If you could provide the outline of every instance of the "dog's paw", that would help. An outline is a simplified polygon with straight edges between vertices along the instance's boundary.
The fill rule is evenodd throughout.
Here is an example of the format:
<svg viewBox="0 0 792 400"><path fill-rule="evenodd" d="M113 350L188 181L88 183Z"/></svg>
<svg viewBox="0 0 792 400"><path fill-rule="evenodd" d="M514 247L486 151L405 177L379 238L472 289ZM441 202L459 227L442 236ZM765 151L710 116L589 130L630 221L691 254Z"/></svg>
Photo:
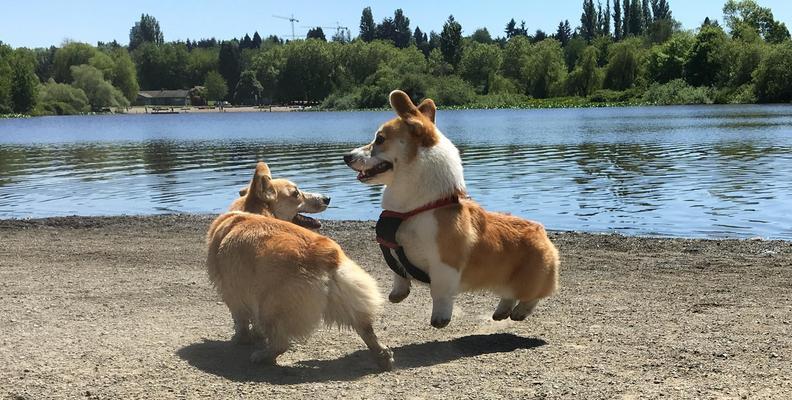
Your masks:
<svg viewBox="0 0 792 400"><path fill-rule="evenodd" d="M443 328L447 326L450 323L451 319L450 317L432 317L431 320L431 325L436 328Z"/></svg>
<svg viewBox="0 0 792 400"><path fill-rule="evenodd" d="M236 345L249 345L253 343L254 339L250 332L237 332L231 337L231 342Z"/></svg>
<svg viewBox="0 0 792 400"><path fill-rule="evenodd" d="M269 352L265 350L258 350L251 353L250 360L252 363L266 365L277 365L276 361L276 357L275 357Z"/></svg>
<svg viewBox="0 0 792 400"><path fill-rule="evenodd" d="M393 351L386 347L375 355L376 360L379 367L384 371L392 371L394 364Z"/></svg>
<svg viewBox="0 0 792 400"><path fill-rule="evenodd" d="M403 291L399 291L393 290L395 291L391 291L388 298L391 303L398 303L402 301L408 297L410 293L410 290Z"/></svg>
<svg viewBox="0 0 792 400"><path fill-rule="evenodd" d="M517 321L521 321L525 320L528 316L532 314L539 301L538 299L536 300L526 301L524 302L522 301L511 311L510 316L511 320Z"/></svg>
<svg viewBox="0 0 792 400"><path fill-rule="evenodd" d="M499 311L495 310L497 311L492 315L492 319L496 321L499 321L504 320L510 317L511 311L512 310L508 310L504 312L503 311Z"/></svg>

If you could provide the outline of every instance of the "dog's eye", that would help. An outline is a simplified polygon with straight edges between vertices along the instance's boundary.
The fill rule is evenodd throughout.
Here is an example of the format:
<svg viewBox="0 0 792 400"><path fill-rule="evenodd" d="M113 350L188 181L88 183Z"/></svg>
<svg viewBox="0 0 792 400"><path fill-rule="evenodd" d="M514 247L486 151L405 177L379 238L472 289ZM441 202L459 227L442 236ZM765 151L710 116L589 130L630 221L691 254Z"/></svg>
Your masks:
<svg viewBox="0 0 792 400"><path fill-rule="evenodd" d="M385 140L384 136L382 136L378 135L375 140L375 145L381 145Z"/></svg>
<svg viewBox="0 0 792 400"><path fill-rule="evenodd" d="M291 194L292 197L298 197L299 195L299 190L295 189Z"/></svg>

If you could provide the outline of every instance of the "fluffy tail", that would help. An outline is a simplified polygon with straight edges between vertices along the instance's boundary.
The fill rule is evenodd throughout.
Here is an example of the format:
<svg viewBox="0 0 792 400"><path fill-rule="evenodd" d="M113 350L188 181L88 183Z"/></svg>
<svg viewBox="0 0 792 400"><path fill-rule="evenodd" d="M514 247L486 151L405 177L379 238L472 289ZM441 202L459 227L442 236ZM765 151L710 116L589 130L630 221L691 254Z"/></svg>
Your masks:
<svg viewBox="0 0 792 400"><path fill-rule="evenodd" d="M325 323L329 325L335 325L342 328L368 326L372 324L382 308L383 300L375 280L354 262L345 257L339 267L331 277L328 286L328 301L323 318Z"/></svg>

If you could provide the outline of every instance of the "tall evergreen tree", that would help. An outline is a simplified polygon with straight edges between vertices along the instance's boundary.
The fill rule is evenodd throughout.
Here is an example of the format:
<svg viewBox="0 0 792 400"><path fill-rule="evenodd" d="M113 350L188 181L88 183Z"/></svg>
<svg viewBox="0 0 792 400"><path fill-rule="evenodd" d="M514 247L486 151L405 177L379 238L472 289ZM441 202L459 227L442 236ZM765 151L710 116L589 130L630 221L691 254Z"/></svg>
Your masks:
<svg viewBox="0 0 792 400"><path fill-rule="evenodd" d="M643 33L643 15L641 5L637 0L632 0L630 3L630 18L629 22L630 34L638 36Z"/></svg>
<svg viewBox="0 0 792 400"><path fill-rule="evenodd" d="M561 44L564 48L572 37L572 32L568 20L564 21L560 21L555 36L556 40L558 40Z"/></svg>
<svg viewBox="0 0 792 400"><path fill-rule="evenodd" d="M253 48L252 38L246 32L246 34L240 41L240 49L249 49Z"/></svg>
<svg viewBox="0 0 792 400"><path fill-rule="evenodd" d="M321 27L314 27L316 28L309 29L306 36L306 39L317 39L323 41L327 41L326 37Z"/></svg>
<svg viewBox="0 0 792 400"><path fill-rule="evenodd" d="M446 62L455 67L460 61L462 53L462 27L454 18L452 14L444 24L443 29L440 35L440 50Z"/></svg>
<svg viewBox="0 0 792 400"><path fill-rule="evenodd" d="M507 39L511 38L515 36L516 28L516 21L512 18L507 24L504 31Z"/></svg>
<svg viewBox="0 0 792 400"><path fill-rule="evenodd" d="M623 4L622 27L622 38L628 37L631 33L631 28L632 24L631 17L631 12L632 8L631 4L631 0L623 0ZM632 0L632 2L636 2L639 0Z"/></svg>
<svg viewBox="0 0 792 400"><path fill-rule="evenodd" d="M652 12L651 8L649 4L649 0L642 0L642 31L646 31L651 25L653 21L652 16Z"/></svg>
<svg viewBox="0 0 792 400"><path fill-rule="evenodd" d="M395 29L394 36L394 44L399 48L404 48L409 47L411 39L412 32L409 26L410 20L403 13L402 9L397 9L394 13L394 18L393 20Z"/></svg>
<svg viewBox="0 0 792 400"><path fill-rule="evenodd" d="M413 39L417 48L423 52L424 56L428 57L431 50L431 46L430 46L427 34L421 31L419 27L416 27L413 35Z"/></svg>
<svg viewBox="0 0 792 400"><path fill-rule="evenodd" d="M373 18L372 12L370 7L365 7L362 12L359 28L360 28L360 33L359 37L365 42L369 42L375 39L376 31L376 25Z"/></svg>
<svg viewBox="0 0 792 400"><path fill-rule="evenodd" d="M152 16L142 13L140 21L136 22L134 26L130 30L129 37L130 41L128 46L130 51L136 48L141 44L145 42L151 42L157 45L164 44L164 37L157 20Z"/></svg>
<svg viewBox="0 0 792 400"><path fill-rule="evenodd" d="M581 34L586 41L589 42L594 39L597 33L597 12L594 5L593 0L583 0L583 11L581 15L581 25L580 30Z"/></svg>
<svg viewBox="0 0 792 400"><path fill-rule="evenodd" d="M231 41L225 41L221 43L220 47L218 63L218 69L229 88L236 88L241 72L241 59L239 45L235 39Z"/></svg>
<svg viewBox="0 0 792 400"><path fill-rule="evenodd" d="M600 33L602 36L609 37L611 36L611 32L610 28L611 24L610 7L610 0L606 0L606 8L603 14L602 10L600 5L599 19L600 17Z"/></svg>
<svg viewBox="0 0 792 400"><path fill-rule="evenodd" d="M258 32L256 31L253 36L252 41L253 48L257 49L260 48L262 43L262 39Z"/></svg>
<svg viewBox="0 0 792 400"><path fill-rule="evenodd" d="M375 33L375 39L378 39L392 42L395 44L396 31L396 27L393 18L385 18L381 23L377 25Z"/></svg>
<svg viewBox="0 0 792 400"><path fill-rule="evenodd" d="M614 37L616 41L621 40L623 31L622 24L622 12L621 7L620 0L614 0L614 7L612 17L613 15L614 27Z"/></svg>
<svg viewBox="0 0 792 400"><path fill-rule="evenodd" d="M671 14L670 7L667 0L651 0L651 5L653 17L653 21L667 20L671 19Z"/></svg>

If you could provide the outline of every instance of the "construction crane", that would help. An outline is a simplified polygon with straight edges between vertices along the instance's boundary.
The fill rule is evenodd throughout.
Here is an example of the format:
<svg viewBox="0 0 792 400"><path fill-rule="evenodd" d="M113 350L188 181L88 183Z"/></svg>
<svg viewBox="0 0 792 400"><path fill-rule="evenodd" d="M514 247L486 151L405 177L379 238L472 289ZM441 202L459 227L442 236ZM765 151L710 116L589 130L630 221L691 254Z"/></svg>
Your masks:
<svg viewBox="0 0 792 400"><path fill-rule="evenodd" d="M281 19L288 20L291 22L292 40L296 40L294 25L295 22L300 22L299 19L294 18L293 14L292 13L291 17L287 17L275 15L273 15L273 17Z"/></svg>

